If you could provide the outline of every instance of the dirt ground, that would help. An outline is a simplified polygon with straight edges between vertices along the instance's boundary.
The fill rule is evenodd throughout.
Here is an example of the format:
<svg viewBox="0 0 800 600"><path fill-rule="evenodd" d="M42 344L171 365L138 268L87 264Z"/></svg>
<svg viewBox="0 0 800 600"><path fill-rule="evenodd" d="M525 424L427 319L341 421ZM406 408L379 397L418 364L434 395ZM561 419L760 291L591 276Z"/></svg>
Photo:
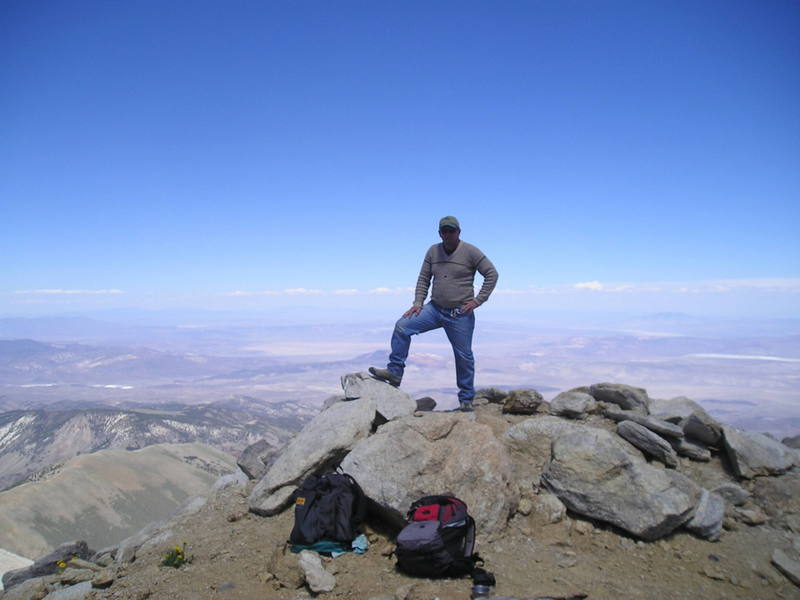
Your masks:
<svg viewBox="0 0 800 600"><path fill-rule="evenodd" d="M493 595L512 598L561 597L582 593L592 600L649 599L800 599L800 590L771 565L770 558L774 548L800 550L800 474L796 471L777 478L760 478L751 485L755 500L770 518L763 526L735 525L735 530L724 531L720 541L712 544L681 531L654 543L636 541L607 526L571 517L550 525L539 524L536 516L515 515L504 532L493 539L478 538L477 550L485 560L485 567L498 578ZM173 529L173 537L157 547L139 551L135 562L119 569L112 587L92 592L97 599L133 600L156 599L242 599L293 600L312 597L305 586L297 588L289 576L270 566L276 552L280 555L292 526L292 510L267 519L247 512L248 489L223 489L200 510ZM464 600L470 597L471 582L468 578L433 581L411 578L396 572L389 539L370 530L371 547L366 554L324 559L326 568L336 576L336 588L320 598L364 600L380 596L380 600ZM159 566L165 552L184 541L193 562L177 569ZM290 565L295 558L291 554L282 563Z"/></svg>

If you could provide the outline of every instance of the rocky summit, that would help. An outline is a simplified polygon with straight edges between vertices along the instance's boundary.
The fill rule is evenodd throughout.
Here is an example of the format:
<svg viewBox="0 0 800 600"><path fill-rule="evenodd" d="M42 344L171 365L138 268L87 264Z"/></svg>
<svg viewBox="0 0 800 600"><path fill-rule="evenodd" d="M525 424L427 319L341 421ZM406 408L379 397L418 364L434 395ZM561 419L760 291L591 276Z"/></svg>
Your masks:
<svg viewBox="0 0 800 600"><path fill-rule="evenodd" d="M395 570L394 536L411 502L426 494L452 493L465 501L478 526L477 549L497 579L494 596L517 599L586 597L598 600L628 598L796 598L800 592L800 456L796 450L765 435L736 429L717 422L689 398L655 399L641 387L603 382L563 392L548 404L536 390L481 390L474 413L419 411L416 402L399 390L357 372L342 377L344 395L333 399L285 446L268 449L269 459L259 458L260 479L248 483L244 477L219 488L204 505L81 560L42 572L10 572L3 579L13 583L3 600L44 596L74 588L75 598L260 598L298 600L320 595L334 599L383 600L462 600L469 597L469 579L430 580L406 577ZM353 475L373 502L366 529L370 547L364 555L347 554L335 559L291 553L285 544L292 526L291 493L306 477L340 468ZM178 569L161 565L166 553L182 547L187 559ZM89 570L81 577L69 570Z"/></svg>

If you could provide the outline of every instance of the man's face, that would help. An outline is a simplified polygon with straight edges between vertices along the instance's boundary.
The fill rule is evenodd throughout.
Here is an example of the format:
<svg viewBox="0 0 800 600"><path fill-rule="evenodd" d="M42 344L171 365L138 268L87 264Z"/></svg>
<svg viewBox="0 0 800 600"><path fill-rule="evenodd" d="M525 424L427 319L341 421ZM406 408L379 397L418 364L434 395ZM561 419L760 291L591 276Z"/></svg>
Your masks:
<svg viewBox="0 0 800 600"><path fill-rule="evenodd" d="M439 229L439 234L446 249L451 250L455 248L458 244L459 240L460 229L449 227L443 227Z"/></svg>

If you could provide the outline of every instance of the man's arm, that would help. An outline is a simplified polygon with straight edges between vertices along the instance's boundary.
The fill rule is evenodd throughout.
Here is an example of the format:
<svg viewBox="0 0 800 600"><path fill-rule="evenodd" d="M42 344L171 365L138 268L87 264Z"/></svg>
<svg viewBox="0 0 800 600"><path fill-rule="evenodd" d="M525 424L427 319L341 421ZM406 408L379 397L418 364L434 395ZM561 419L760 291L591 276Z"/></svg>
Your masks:
<svg viewBox="0 0 800 600"><path fill-rule="evenodd" d="M422 307L427 296L432 276L432 262L431 251L429 250L426 254L421 267L416 286L415 295L414 306Z"/></svg>
<svg viewBox="0 0 800 600"><path fill-rule="evenodd" d="M476 305L481 305L487 300L494 289L498 281L499 275L496 269L490 260L484 255L479 261L476 266L476 270L483 276L483 283L479 292L475 299Z"/></svg>
<svg viewBox="0 0 800 600"><path fill-rule="evenodd" d="M429 249L423 261L418 278L415 290L415 299L412 307L403 314L403 317L408 318L421 312L423 305L428 293L432 276L432 267L431 250Z"/></svg>

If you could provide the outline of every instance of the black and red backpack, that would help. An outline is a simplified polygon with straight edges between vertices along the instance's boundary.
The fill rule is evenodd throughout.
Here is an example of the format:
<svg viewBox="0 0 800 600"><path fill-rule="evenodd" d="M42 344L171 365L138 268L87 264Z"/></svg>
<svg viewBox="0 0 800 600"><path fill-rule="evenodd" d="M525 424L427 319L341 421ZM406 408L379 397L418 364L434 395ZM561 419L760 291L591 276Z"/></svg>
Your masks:
<svg viewBox="0 0 800 600"><path fill-rule="evenodd" d="M466 504L458 498L447 495L433 495L423 497L412 504L407 516L408 523L400 532L397 538L396 556L398 561L397 565L400 570L409 575L427 577L456 577L473 574L478 556L474 554L475 540L475 521L468 513Z"/></svg>

